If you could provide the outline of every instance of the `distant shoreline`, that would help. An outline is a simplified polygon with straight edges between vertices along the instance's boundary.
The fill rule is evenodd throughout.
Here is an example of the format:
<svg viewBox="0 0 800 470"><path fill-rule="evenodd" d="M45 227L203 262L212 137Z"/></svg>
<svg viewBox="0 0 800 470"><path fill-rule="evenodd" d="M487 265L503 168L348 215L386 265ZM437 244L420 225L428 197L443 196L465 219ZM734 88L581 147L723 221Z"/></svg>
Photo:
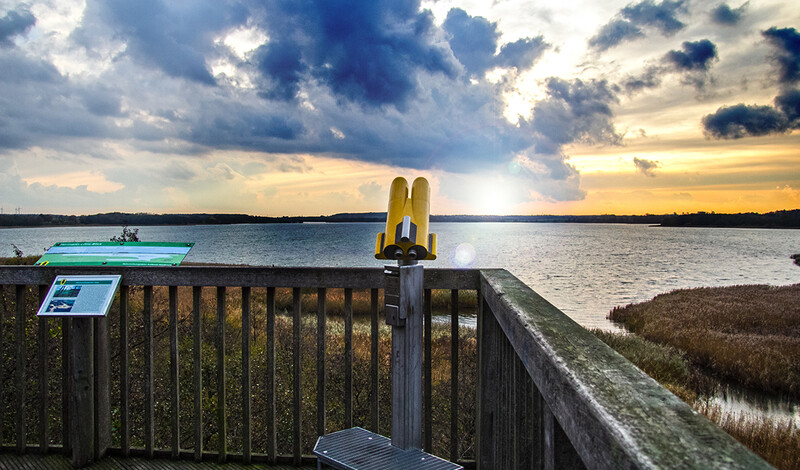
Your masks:
<svg viewBox="0 0 800 470"><path fill-rule="evenodd" d="M0 214L0 228L115 226L172 226L250 224L297 223L353 223L360 222L383 223L386 219L386 212L343 213L326 216L294 216L270 217L241 214L159 214L114 212L89 215L20 214ZM800 228L800 209L770 212L762 214L756 213L727 214L700 212L691 214L601 215L431 215L430 222L484 223L488 222L509 223L579 223L630 224L669 227L752 228Z"/></svg>

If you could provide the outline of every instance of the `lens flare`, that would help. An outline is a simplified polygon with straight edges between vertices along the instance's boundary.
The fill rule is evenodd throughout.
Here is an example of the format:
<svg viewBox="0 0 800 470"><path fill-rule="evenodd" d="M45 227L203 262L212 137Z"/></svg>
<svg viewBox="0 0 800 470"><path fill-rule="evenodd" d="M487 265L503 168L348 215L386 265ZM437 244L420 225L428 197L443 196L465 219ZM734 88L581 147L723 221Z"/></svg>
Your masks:
<svg viewBox="0 0 800 470"><path fill-rule="evenodd" d="M456 267L461 268L468 268L474 263L476 256L475 248L470 243L460 243L454 250L451 257L451 264Z"/></svg>

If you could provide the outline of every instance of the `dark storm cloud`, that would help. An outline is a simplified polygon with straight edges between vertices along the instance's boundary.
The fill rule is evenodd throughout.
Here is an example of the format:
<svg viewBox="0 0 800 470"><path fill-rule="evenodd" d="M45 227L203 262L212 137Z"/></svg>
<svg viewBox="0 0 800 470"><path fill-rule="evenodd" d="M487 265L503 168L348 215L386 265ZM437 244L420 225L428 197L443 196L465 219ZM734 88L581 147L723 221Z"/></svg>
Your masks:
<svg viewBox="0 0 800 470"><path fill-rule="evenodd" d="M664 0L658 4L650 0L645 0L636 4L630 4L619 11L618 17L601 27L597 34L589 40L589 45L596 50L603 51L619 44L624 41L635 39L644 35L642 28L647 27L656 29L664 35L669 36L684 28L685 24L676 18L678 14L686 11L685 2L681 0L674 1Z"/></svg>
<svg viewBox="0 0 800 470"><path fill-rule="evenodd" d="M785 132L789 129L786 115L780 111L770 106L736 104L738 105L722 107L712 114L706 115L702 120L704 131L708 136L719 139L736 139L748 136L760 136Z"/></svg>
<svg viewBox="0 0 800 470"><path fill-rule="evenodd" d="M45 147L53 141L65 136L80 137L104 137L113 135L115 126L92 114L87 112L86 89L74 85L51 64L43 60L32 58L15 49L0 49L0 148L23 148L33 145ZM101 100L115 100L113 96L104 96L93 103L99 108L109 109L107 105L100 105Z"/></svg>
<svg viewBox="0 0 800 470"><path fill-rule="evenodd" d="M800 90L791 89L776 97L774 101L777 109L785 115L790 128L800 128Z"/></svg>
<svg viewBox="0 0 800 470"><path fill-rule="evenodd" d="M628 94L636 93L645 89L654 88L658 87L661 84L664 68L659 66L651 66L646 68L642 74L638 76L630 76L624 79L621 84L622 86Z"/></svg>
<svg viewBox="0 0 800 470"><path fill-rule="evenodd" d="M485 72L494 67L513 67L523 70L530 68L549 46L544 40L542 36L521 39L515 42L503 45L498 53L498 42L501 35L497 28L497 23L491 22L485 18L471 16L462 9L454 8L449 11L443 26L444 30L450 35L449 42L452 52L470 76L482 76Z"/></svg>
<svg viewBox="0 0 800 470"><path fill-rule="evenodd" d="M711 65L718 57L715 44L706 39L693 42L684 42L681 50L672 50L663 56L659 64L648 66L640 76L630 76L622 80L621 85L629 95L646 89L659 87L664 76L671 73L682 73L682 83L692 85L699 90L703 90L711 78L709 72Z"/></svg>
<svg viewBox="0 0 800 470"><path fill-rule="evenodd" d="M738 24L741 20L745 10L749 2L737 8L733 9L728 4L723 3L711 10L710 15L713 22L723 25L730 26Z"/></svg>
<svg viewBox="0 0 800 470"><path fill-rule="evenodd" d="M170 76L188 79L208 85L214 85L215 81L206 64L206 58L214 48L213 41L215 34L242 23L247 20L247 10L237 3L230 1L204 0L190 2L168 2L161 0L144 0L133 2L126 0L98 0L87 5L83 29L74 35L75 40L90 48L97 39L92 22L99 20L113 29L114 35L124 38L127 44L126 52L140 62L156 67Z"/></svg>
<svg viewBox="0 0 800 470"><path fill-rule="evenodd" d="M95 69L90 73L62 74L46 60L34 60L17 48L0 48L0 140L0 148L38 147L96 158L118 158L104 141L113 138L137 154L198 155L217 149L251 150L265 154L309 154L413 168L465 173L503 168L522 153L542 171L530 175L530 186L543 196L561 200L583 198L578 170L567 162L562 147L577 142L614 143L619 140L612 123L616 91L605 82L549 79L546 98L536 104L535 118L518 126L506 121L504 96L510 84L475 80L493 67L529 69L549 46L540 35L503 43L497 24L455 10L451 14L450 31L436 25L430 12L421 10L419 1L244 0L248 10L233 1L201 0L194 2L89 0L79 29L70 34L69 45L81 47ZM221 39L241 27L264 34L268 39L241 59ZM483 49L472 55L462 48L471 34L483 30ZM238 77L212 78L209 65L221 59ZM256 89L242 87L239 74L247 76ZM173 178L192 176L175 167Z"/></svg>
<svg viewBox="0 0 800 470"><path fill-rule="evenodd" d="M307 68L301 58L301 48L294 42L277 39L268 44L259 47L256 53L255 61L259 70L272 79L272 83L263 94L268 98L287 100L293 100L300 89L300 83Z"/></svg>
<svg viewBox="0 0 800 470"><path fill-rule="evenodd" d="M557 188L551 187L549 196L558 200L583 199L584 192L579 188L580 178L575 167L566 162L563 152L563 146L574 143L607 144L619 144L621 137L614 128L612 105L618 102L616 89L604 81L584 81L577 79L569 81L558 78L549 78L547 82L547 97L536 104L532 121L521 123L521 127L532 132L536 140L529 158L543 166L547 179L566 183Z"/></svg>
<svg viewBox="0 0 800 470"><path fill-rule="evenodd" d="M633 39L644 36L642 30L629 21L622 19L615 19L600 28L597 34L589 40L589 45L593 48L599 51L604 51L624 41Z"/></svg>
<svg viewBox="0 0 800 470"><path fill-rule="evenodd" d="M340 98L370 106L394 105L401 107L412 97L417 85L417 75L421 72L454 76L455 69L447 50L432 41L435 28L431 12L419 10L419 1L360 0L353 2L317 0L276 0L268 5L263 15L267 32L278 43L268 44L258 52L255 64L264 75L267 83L265 95L290 99L298 90L303 79L314 79L326 85Z"/></svg>
<svg viewBox="0 0 800 470"><path fill-rule="evenodd" d="M646 0L634 5L629 5L621 10L621 15L636 25L654 27L660 31L665 35L671 35L684 28L685 24L678 20L675 16L680 12L685 12L686 8L683 0L671 1L665 0L658 4L650 0Z"/></svg>
<svg viewBox="0 0 800 470"><path fill-rule="evenodd" d="M774 62L778 65L779 73L779 81L783 84L791 84L800 81L800 33L794 28L780 28L772 27L762 33L767 40L779 50L772 58Z"/></svg>
<svg viewBox="0 0 800 470"><path fill-rule="evenodd" d="M633 162L636 170L646 176L652 177L656 177L654 170L660 167L661 163L658 161L645 159L643 158L634 157Z"/></svg>
<svg viewBox="0 0 800 470"><path fill-rule="evenodd" d="M14 46L13 38L26 33L35 25L36 19L33 14L24 9L20 9L8 11L4 17L0 18L0 47L9 47Z"/></svg>
<svg viewBox="0 0 800 470"><path fill-rule="evenodd" d="M665 61L679 70L686 71L707 71L712 61L718 58L716 47L711 41L704 39L696 42L683 42L682 47L682 51L673 50L669 51L665 57Z"/></svg>

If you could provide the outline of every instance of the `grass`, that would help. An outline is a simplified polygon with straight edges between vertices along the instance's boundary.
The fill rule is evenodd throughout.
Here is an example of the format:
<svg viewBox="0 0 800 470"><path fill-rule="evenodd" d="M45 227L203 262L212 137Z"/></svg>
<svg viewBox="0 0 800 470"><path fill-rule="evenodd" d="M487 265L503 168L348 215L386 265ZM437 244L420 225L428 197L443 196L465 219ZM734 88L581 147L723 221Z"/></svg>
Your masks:
<svg viewBox="0 0 800 470"><path fill-rule="evenodd" d="M608 318L623 325L634 334L618 334L595 330L596 335L687 403L705 415L732 436L779 469L800 469L800 430L791 421L779 422L766 418L756 420L726 413L717 406L712 406L707 398L725 382L732 382L770 393L783 393L797 398L800 386L800 305L797 301L800 290L800 285L777 287L755 285L681 290L657 296L650 301L613 309Z"/></svg>

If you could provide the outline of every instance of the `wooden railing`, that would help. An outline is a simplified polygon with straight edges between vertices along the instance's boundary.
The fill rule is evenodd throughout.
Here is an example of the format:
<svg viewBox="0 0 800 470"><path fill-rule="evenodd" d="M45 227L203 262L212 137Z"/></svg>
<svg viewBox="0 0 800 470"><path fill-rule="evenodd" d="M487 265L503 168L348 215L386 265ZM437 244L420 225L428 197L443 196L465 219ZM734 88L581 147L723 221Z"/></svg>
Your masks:
<svg viewBox="0 0 800 470"><path fill-rule="evenodd" d="M37 319L34 314L55 274L122 274L122 287L108 320L96 322L96 337L112 337L110 351L96 351L96 363L111 362L111 397L105 398L113 416L111 430L99 429L97 435L110 434L109 454L203 460L311 464L310 447L317 435L356 425L387 435L391 424L381 412L388 399L389 384L380 381L389 365L381 346L381 294L384 283L382 269L218 267L133 268L72 268L0 266L0 359L5 363L0 406L0 443L3 451L70 453L69 414L70 320ZM765 463L698 414L504 270L454 270L426 268L424 283L423 433L425 450L478 468L591 468L686 467L769 468ZM459 326L459 305L464 308L463 291L476 291L478 366L469 361L469 333ZM354 356L354 291L369 299L367 318L355 319L369 334L369 360ZM441 290L449 291L447 310L438 322L450 323L449 330L433 323L433 298L442 299ZM449 352L434 351L435 337L449 333ZM291 295L285 312L281 312L276 297ZM458 379L477 375L477 384ZM332 307L341 311L342 318L331 316ZM306 357L316 364L303 370ZM341 336L341 350L331 347ZM449 378L442 378L439 371L449 369ZM331 305L333 292L341 305Z"/></svg>

